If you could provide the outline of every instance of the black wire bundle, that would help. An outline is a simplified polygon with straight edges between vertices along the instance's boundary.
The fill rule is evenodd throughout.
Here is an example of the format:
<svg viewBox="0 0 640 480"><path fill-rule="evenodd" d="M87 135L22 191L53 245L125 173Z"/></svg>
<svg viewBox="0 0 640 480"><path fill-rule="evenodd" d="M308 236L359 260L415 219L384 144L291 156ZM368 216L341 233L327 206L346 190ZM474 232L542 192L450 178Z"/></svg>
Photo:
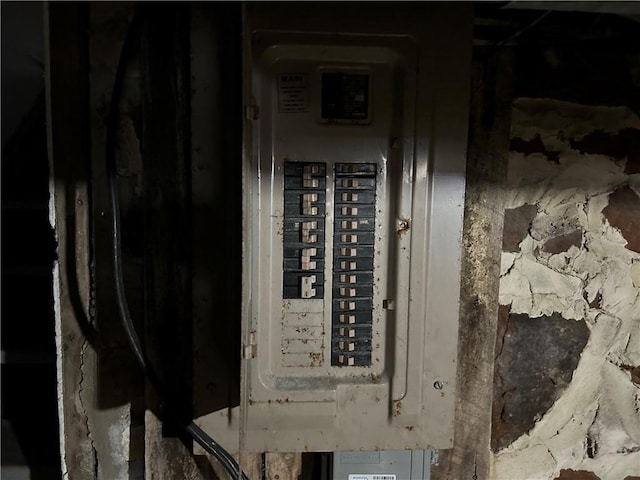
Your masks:
<svg viewBox="0 0 640 480"><path fill-rule="evenodd" d="M135 13L128 29L118 62L107 120L106 131L106 163L109 187L112 221L112 255L115 273L114 278L119 313L131 348L141 369L161 398L168 398L168 391L157 374L148 361L131 317L126 296L122 267L120 214L117 185L117 178L115 158L116 141L115 141L118 122L119 101L122 94L125 70L133 51L133 45L140 32L142 20L139 8ZM216 458L234 479L250 480L240 470L238 463L224 448L192 421L186 425L176 418L190 436L210 454ZM170 409L166 414L172 415Z"/></svg>

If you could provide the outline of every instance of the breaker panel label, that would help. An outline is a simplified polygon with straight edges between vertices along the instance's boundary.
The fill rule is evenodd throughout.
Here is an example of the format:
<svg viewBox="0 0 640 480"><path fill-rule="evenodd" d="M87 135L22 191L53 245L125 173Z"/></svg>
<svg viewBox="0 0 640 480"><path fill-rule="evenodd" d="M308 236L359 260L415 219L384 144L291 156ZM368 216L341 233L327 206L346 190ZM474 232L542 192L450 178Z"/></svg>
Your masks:
<svg viewBox="0 0 640 480"><path fill-rule="evenodd" d="M280 113L295 113L306 112L309 110L308 93L308 78L307 74L295 73L287 73L278 75L278 100Z"/></svg>
<svg viewBox="0 0 640 480"><path fill-rule="evenodd" d="M396 474L350 474L347 480L396 480Z"/></svg>

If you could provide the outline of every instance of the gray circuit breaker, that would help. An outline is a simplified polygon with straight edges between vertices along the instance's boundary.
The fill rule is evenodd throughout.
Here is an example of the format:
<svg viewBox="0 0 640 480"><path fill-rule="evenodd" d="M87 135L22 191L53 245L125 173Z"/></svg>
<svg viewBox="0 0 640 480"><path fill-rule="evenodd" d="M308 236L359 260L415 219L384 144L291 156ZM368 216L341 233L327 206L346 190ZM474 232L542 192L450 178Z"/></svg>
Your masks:
<svg viewBox="0 0 640 480"><path fill-rule="evenodd" d="M452 446L458 323L458 308L472 13L467 5L281 4L252 4L246 6L244 205L243 350L241 405L202 416L196 421L231 451L260 452L264 451L413 450Z"/></svg>

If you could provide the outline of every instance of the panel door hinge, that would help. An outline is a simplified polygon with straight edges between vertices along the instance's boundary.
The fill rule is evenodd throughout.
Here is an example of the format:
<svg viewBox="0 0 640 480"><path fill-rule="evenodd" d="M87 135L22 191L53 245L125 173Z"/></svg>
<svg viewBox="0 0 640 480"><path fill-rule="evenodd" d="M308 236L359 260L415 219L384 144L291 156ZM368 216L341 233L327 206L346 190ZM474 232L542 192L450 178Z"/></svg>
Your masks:
<svg viewBox="0 0 640 480"><path fill-rule="evenodd" d="M255 339L256 334L255 331L250 331L249 345L243 345L242 350L242 359L248 359L255 358L257 354L257 345Z"/></svg>

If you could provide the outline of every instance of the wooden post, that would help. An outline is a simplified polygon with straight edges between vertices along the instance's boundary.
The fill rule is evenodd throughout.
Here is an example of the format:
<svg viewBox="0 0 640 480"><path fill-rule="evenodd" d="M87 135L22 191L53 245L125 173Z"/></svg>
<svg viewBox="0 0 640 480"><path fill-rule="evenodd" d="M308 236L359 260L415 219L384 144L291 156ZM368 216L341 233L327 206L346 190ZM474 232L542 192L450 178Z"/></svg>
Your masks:
<svg viewBox="0 0 640 480"><path fill-rule="evenodd" d="M187 422L192 418L191 355L191 224L189 120L190 93L188 68L189 6L174 4L139 6L143 10L140 49L142 85L142 144L144 171L145 207L144 211L146 315L144 333L149 360L166 388L166 392L156 392L148 383L145 440L145 479L179 478L184 479L202 478L203 473L188 449L192 441L174 421Z"/></svg>
<svg viewBox="0 0 640 480"><path fill-rule="evenodd" d="M298 480L299 475L301 474L302 462L302 453L266 453L265 464L266 462L266 479L271 480Z"/></svg>
<svg viewBox="0 0 640 480"><path fill-rule="evenodd" d="M511 79L512 53L504 48L474 52L469 141L463 244L464 250L461 272L462 276L455 427L453 449L440 452L439 465L432 468L432 480L470 479L489 479L490 465L491 411L493 390L494 352L497 323L499 281L509 139L512 92Z"/></svg>
<svg viewBox="0 0 640 480"><path fill-rule="evenodd" d="M85 354L93 329L88 308L90 295L89 268L90 234L88 220L90 205L88 186L88 139L86 125L87 85L86 63L81 51L81 44L85 40L82 27L84 8L77 4L45 4L45 39L47 43L46 54L47 132L49 152L52 206L51 216L58 246L57 252L58 258L54 268L54 292L58 381L59 424L61 441L62 473L70 478L91 479L97 466L97 455L90 436L87 410L82 400L83 376L82 366Z"/></svg>

